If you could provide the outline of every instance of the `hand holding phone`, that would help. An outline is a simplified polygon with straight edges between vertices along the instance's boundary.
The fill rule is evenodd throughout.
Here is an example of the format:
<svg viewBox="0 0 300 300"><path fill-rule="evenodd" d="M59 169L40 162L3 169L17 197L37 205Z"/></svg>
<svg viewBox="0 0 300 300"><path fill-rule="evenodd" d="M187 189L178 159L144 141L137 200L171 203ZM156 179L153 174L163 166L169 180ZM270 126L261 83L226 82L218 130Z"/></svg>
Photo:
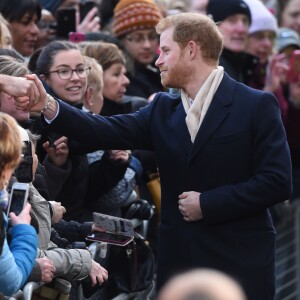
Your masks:
<svg viewBox="0 0 300 300"><path fill-rule="evenodd" d="M98 32L100 29L100 18L98 14L98 10L97 7L94 7L94 8L90 10L83 20L78 24L77 28L77 32L81 32L85 33L92 32Z"/></svg>
<svg viewBox="0 0 300 300"><path fill-rule="evenodd" d="M289 63L289 69L287 73L287 81L290 82L297 82L300 78L300 50L294 50L292 53Z"/></svg>
<svg viewBox="0 0 300 300"><path fill-rule="evenodd" d="M15 182L12 186L8 205L7 214L8 215L12 212L17 216L21 213L27 202L28 197L29 193L29 184L25 183Z"/></svg>
<svg viewBox="0 0 300 300"><path fill-rule="evenodd" d="M19 224L25 224L30 225L31 219L30 213L31 207L32 206L28 203L27 202L23 209L20 213L19 215L14 214L16 213L11 212L9 216L12 224L13 226Z"/></svg>
<svg viewBox="0 0 300 300"><path fill-rule="evenodd" d="M95 1L84 1L86 2L81 2L80 5L80 22L82 22L89 12L95 7L96 7L96 5Z"/></svg>
<svg viewBox="0 0 300 300"><path fill-rule="evenodd" d="M130 243L134 238L134 231L132 222L129 220L95 212L93 213L94 227L99 227L99 231L89 234L86 238L87 240L92 241L103 242L114 245L120 246L124 246Z"/></svg>
<svg viewBox="0 0 300 300"><path fill-rule="evenodd" d="M43 142L43 147L47 153L53 164L59 167L63 166L67 161L69 154L68 140L67 137L61 136L60 137L48 136L48 141L44 143Z"/></svg>

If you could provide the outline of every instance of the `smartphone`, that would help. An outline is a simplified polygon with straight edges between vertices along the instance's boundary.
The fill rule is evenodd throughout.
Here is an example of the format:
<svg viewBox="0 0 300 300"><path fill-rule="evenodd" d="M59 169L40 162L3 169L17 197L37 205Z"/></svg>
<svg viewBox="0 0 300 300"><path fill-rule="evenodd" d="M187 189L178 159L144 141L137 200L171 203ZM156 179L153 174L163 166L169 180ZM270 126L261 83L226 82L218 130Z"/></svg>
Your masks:
<svg viewBox="0 0 300 300"><path fill-rule="evenodd" d="M71 32L76 32L76 9L74 8L64 8L57 10L56 18L57 20L57 35L59 38L68 39L70 31Z"/></svg>
<svg viewBox="0 0 300 300"><path fill-rule="evenodd" d="M25 146L23 147L22 152L22 156L21 161L16 169L15 168L14 174L19 182L24 183L28 183L33 181L33 167L32 146L30 141L24 141Z"/></svg>
<svg viewBox="0 0 300 300"><path fill-rule="evenodd" d="M93 1L86 1L81 3L80 4L80 22L84 21L83 20L90 11L92 9L95 7L96 7L96 3Z"/></svg>
<svg viewBox="0 0 300 300"><path fill-rule="evenodd" d="M50 132L48 136L47 135L47 139L49 143L49 147L51 148L55 148L57 146L53 143L57 140L61 137L62 137L62 135L54 132Z"/></svg>
<svg viewBox="0 0 300 300"><path fill-rule="evenodd" d="M7 216L10 212L14 212L17 215L21 214L20 213L23 209L27 201L29 193L29 184L25 183L16 182L14 183L13 183L10 195L7 211Z"/></svg>
<svg viewBox="0 0 300 300"><path fill-rule="evenodd" d="M118 246L125 246L130 243L133 239L135 237L131 236L128 236L114 233L102 232L96 232L91 234L86 237L86 240L100 242L106 242L106 243Z"/></svg>
<svg viewBox="0 0 300 300"><path fill-rule="evenodd" d="M103 214L97 212L93 212L93 220L96 225L100 227L106 232L115 233L133 237L134 235L134 231L132 221L127 219L117 217L109 215Z"/></svg>
<svg viewBox="0 0 300 300"><path fill-rule="evenodd" d="M289 69L287 73L287 78L288 82L297 82L300 78L300 50L297 49L292 52L289 63Z"/></svg>
<svg viewBox="0 0 300 300"><path fill-rule="evenodd" d="M85 34L80 32L70 32L69 35L69 41L73 42L74 43L78 43L84 41L85 41Z"/></svg>

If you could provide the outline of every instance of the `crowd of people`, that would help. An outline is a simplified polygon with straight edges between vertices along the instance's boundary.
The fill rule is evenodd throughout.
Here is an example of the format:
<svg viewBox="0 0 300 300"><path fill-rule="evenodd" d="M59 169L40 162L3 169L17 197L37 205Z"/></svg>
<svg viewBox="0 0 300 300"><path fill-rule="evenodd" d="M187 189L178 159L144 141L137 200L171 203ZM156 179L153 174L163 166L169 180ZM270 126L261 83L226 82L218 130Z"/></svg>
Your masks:
<svg viewBox="0 0 300 300"><path fill-rule="evenodd" d="M217 300L229 299L270 300L275 298L275 250L276 228L286 216L275 214L283 203L289 205L300 198L300 6L300 0L130 0L108 1L60 0L0 0L0 262L4 272L0 277L0 295L11 296L29 281L50 283L58 277L67 280L73 285L72 296L76 300L77 284L86 278L91 280L83 286L84 294L89 296L103 290L97 297L102 300L111 299L120 292L113 280L116 271L110 272L110 260L93 258L85 247L76 247L89 233L103 230L93 222L93 211L123 218L148 220L147 240L156 262L154 278L157 292L150 296L162 300L206 299ZM17 174L22 162L31 166L28 202L20 214L6 213L10 190L14 182L23 180ZM152 203L158 204L147 185L154 174L159 174L161 192L159 206L152 217ZM61 36L61 16L75 15L69 21L75 30L67 36ZM30 157L24 157L24 145L30 143ZM137 292L130 281L131 292Z"/></svg>

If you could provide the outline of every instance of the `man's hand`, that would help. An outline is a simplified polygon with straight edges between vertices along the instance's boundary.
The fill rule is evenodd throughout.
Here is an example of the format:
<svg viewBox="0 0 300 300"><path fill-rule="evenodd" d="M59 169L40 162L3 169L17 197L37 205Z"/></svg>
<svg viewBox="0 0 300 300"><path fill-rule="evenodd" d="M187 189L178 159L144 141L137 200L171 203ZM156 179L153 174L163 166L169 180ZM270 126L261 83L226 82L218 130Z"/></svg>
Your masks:
<svg viewBox="0 0 300 300"><path fill-rule="evenodd" d="M54 276L55 268L53 263L50 259L46 257L41 257L43 258L37 258L36 261L38 264L41 270L41 281L43 282L47 282L47 283L51 282Z"/></svg>
<svg viewBox="0 0 300 300"><path fill-rule="evenodd" d="M10 76L2 74L0 74L0 90L5 93L13 97L16 97L21 99L24 101L29 101L38 97L39 95L39 91L34 82L25 78L21 77Z"/></svg>
<svg viewBox="0 0 300 300"><path fill-rule="evenodd" d="M46 91L43 86L42 82L39 79L35 74L27 74L25 78L10 76L6 76L9 78L7 79L8 83L4 86L3 85L4 80L0 74L0 89L4 92L13 97L14 97L16 106L19 110L30 111L35 112L39 112L46 106L48 97ZM12 89L11 84L13 87Z"/></svg>
<svg viewBox="0 0 300 300"><path fill-rule="evenodd" d="M59 223L62 218L63 218L63 214L66 212L66 208L65 207L61 205L61 202L51 201L49 201L52 207L53 216L52 217L52 224L54 224Z"/></svg>
<svg viewBox="0 0 300 300"><path fill-rule="evenodd" d="M98 282L100 285L102 284L106 281L108 277L108 273L106 269L104 268L98 263L93 260L92 261L92 265L91 270L89 274L89 278L90 277L92 282L92 286L95 286Z"/></svg>
<svg viewBox="0 0 300 300"><path fill-rule="evenodd" d="M108 150L110 159L114 160L115 161L127 162L129 158L129 154L128 151L124 150Z"/></svg>
<svg viewBox="0 0 300 300"><path fill-rule="evenodd" d="M180 195L179 196L179 202L178 200L179 210L182 215L183 215L183 219L188 222L201 220L203 218L202 211L200 205L200 193L192 191L188 191L190 192L184 192Z"/></svg>

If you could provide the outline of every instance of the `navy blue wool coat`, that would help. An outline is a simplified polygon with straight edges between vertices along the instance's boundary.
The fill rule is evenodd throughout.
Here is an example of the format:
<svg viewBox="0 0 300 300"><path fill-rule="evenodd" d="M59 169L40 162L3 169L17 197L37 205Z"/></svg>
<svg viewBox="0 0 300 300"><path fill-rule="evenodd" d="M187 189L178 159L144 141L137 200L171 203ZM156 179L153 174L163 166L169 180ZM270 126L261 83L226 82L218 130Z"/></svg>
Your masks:
<svg viewBox="0 0 300 300"><path fill-rule="evenodd" d="M133 114L108 117L94 116L84 113L61 102L59 115L51 124L52 129L79 140L90 151L98 149L138 149L155 150L161 179L162 203L157 267L158 289L173 275L191 268L202 267L218 269L230 275L240 282L246 291L249 300L270 300L274 298L275 270L275 232L268 208L289 198L292 192L291 181L291 164L289 150L277 100L272 94L252 89L232 79L225 73L193 144L185 122L186 115L180 97L158 92L151 104ZM192 222L185 222L178 208L178 195L185 191L196 191L201 193L200 200L203 216L202 221Z"/></svg>

